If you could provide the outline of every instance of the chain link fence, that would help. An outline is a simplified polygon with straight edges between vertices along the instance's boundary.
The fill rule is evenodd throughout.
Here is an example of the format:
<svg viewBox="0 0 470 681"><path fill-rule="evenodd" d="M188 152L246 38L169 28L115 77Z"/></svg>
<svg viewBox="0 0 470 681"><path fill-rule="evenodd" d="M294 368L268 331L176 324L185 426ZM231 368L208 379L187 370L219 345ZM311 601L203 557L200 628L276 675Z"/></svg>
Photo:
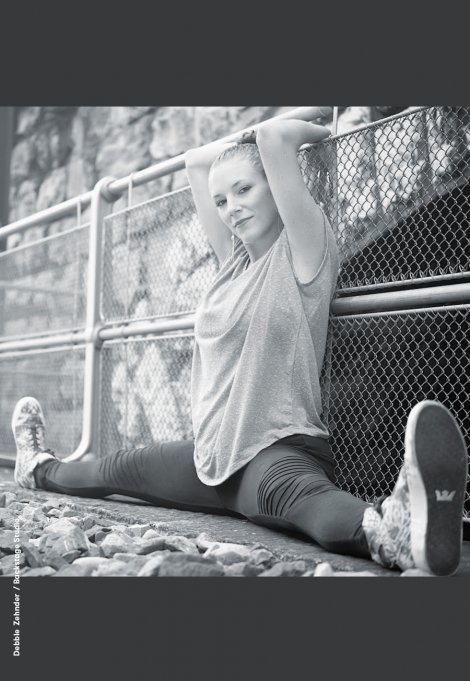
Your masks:
<svg viewBox="0 0 470 681"><path fill-rule="evenodd" d="M101 455L110 454L122 448L144 446L155 440L170 441L189 439L193 437L191 417L190 392L190 376L194 340L192 334L182 335L156 336L104 343L102 350L100 412Z"/></svg>
<svg viewBox="0 0 470 681"><path fill-rule="evenodd" d="M415 280L447 278L470 274L470 256L468 246L470 210L470 107L431 107L387 121L380 122L331 140L302 153L301 166L312 194L325 210L336 233L342 264L338 285L339 294L357 292L362 289L374 289Z"/></svg>
<svg viewBox="0 0 470 681"><path fill-rule="evenodd" d="M77 448L81 438L82 426L83 392L85 350L80 346L36 351L24 351L0 356L0 454L10 459L16 451L10 421L15 404L22 397L30 394L39 400L45 413L47 428L47 446L54 450L59 459L69 455Z"/></svg>
<svg viewBox="0 0 470 681"><path fill-rule="evenodd" d="M461 428L468 447L470 446L470 413L468 407L468 370L469 306L453 306L448 308L410 311L399 313L367 314L333 318L330 326L329 349L323 370L323 391L324 415L330 431L332 448L336 463L336 473L339 486L369 501L392 490L403 459L405 430L408 413L417 402L426 399L438 400L452 411ZM465 514L470 516L470 485L467 490Z"/></svg>
<svg viewBox="0 0 470 681"><path fill-rule="evenodd" d="M191 192L188 187L109 216L105 219L104 236L104 247L105 257L103 269L102 314L105 321L126 321L194 311L218 269L216 257L197 218Z"/></svg>
<svg viewBox="0 0 470 681"><path fill-rule="evenodd" d="M67 329L75 329L83 326L85 321L89 226L86 225L11 249L0 253L0 334L1 340L11 337L26 337L31 334L61 332Z"/></svg>

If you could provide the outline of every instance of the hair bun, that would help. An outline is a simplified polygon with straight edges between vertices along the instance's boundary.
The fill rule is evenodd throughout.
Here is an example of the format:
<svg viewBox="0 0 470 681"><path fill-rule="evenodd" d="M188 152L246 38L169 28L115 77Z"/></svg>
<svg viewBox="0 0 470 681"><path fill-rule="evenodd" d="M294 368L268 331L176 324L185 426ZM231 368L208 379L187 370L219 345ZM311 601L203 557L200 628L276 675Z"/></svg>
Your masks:
<svg viewBox="0 0 470 681"><path fill-rule="evenodd" d="M242 134L237 141L238 144L256 144L256 137L257 133L255 129L254 129L247 131Z"/></svg>

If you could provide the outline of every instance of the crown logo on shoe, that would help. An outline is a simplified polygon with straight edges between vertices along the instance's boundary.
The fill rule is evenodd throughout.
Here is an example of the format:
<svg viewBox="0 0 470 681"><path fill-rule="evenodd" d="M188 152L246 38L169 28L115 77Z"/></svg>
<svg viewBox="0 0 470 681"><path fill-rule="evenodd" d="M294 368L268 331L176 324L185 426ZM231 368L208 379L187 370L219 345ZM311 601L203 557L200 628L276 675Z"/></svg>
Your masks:
<svg viewBox="0 0 470 681"><path fill-rule="evenodd" d="M449 491L445 490L439 491L441 490L435 490L436 498L437 501L452 501L455 494L455 490Z"/></svg>

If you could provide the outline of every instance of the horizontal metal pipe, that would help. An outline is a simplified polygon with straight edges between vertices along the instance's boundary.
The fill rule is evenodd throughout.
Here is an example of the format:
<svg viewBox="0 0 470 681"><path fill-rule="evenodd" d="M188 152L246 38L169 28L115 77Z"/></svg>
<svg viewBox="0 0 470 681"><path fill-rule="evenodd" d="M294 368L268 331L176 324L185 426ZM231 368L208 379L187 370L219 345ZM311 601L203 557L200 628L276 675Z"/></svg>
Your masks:
<svg viewBox="0 0 470 681"><path fill-rule="evenodd" d="M0 342L0 354L9 352L22 351L51 348L58 346L68 346L82 344L86 342L86 335L84 330L75 332L38 337L21 340L8 341Z"/></svg>
<svg viewBox="0 0 470 681"><path fill-rule="evenodd" d="M445 286L428 287L418 289L378 293L336 298L331 305L331 310L334 315L350 315L365 312L396 310L410 308L425 308L426 306L465 303L470 302L470 283L464 283Z"/></svg>
<svg viewBox="0 0 470 681"><path fill-rule="evenodd" d="M470 304L455 305L441 305L428 307L408 308L400 310L378 311L354 314L338 315L333 316L332 321L362 319L368 318L391 317L401 315L406 315L410 316L422 314L435 313L455 312L462 311L470 311Z"/></svg>
<svg viewBox="0 0 470 681"><path fill-rule="evenodd" d="M53 221L77 211L78 202L82 208L91 202L92 191L91 191L60 203L21 219L10 224L0 228L0 239L4 238L14 233L21 232L28 228L47 222Z"/></svg>
<svg viewBox="0 0 470 681"><path fill-rule="evenodd" d="M390 116L389 117L385 117L376 121L368 123L358 126L339 134L331 136L328 140L334 140L346 137L373 127L379 127L383 124L401 118L405 117L430 108L430 106L420 106L418 107L410 107L406 110Z"/></svg>
<svg viewBox="0 0 470 681"><path fill-rule="evenodd" d="M115 327L102 328L98 334L100 340L105 341L123 338L134 337L140 335L148 335L190 329L194 329L194 313L183 317L163 318L152 321L138 322L122 325Z"/></svg>
<svg viewBox="0 0 470 681"><path fill-rule="evenodd" d="M360 285L356 287L351 287L339 289L337 293L340 298L349 294L359 294L366 291L373 292L378 295L384 289L396 289L405 285L418 286L427 283L439 283L448 281L451 282L462 279L470 278L470 271L465 272L453 273L424 277L417 279L403 279L399 281L392 281L366 285Z"/></svg>
<svg viewBox="0 0 470 681"><path fill-rule="evenodd" d="M162 176L185 168L185 153L159 163L137 172L131 174L123 178L116 180L108 185L108 190L118 196L128 189L130 182L135 187ZM289 119L294 118L308 121L326 114L331 107L313 107L318 110L316 116L311 107L299 107L274 117L273 120L282 119ZM259 123L239 131L225 136L218 139L220 143L232 142L239 138L243 133L249 130L257 129L263 123Z"/></svg>

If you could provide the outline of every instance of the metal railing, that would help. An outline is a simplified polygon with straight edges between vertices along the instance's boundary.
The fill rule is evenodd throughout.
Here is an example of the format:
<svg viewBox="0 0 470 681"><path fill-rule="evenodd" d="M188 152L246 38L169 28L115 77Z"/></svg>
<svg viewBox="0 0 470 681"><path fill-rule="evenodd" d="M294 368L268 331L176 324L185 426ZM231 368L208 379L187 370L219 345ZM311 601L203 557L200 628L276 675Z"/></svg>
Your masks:
<svg viewBox="0 0 470 681"><path fill-rule="evenodd" d="M403 455L403 434L408 410L420 399L437 398L453 410L469 445L470 434L466 364L470 294L470 267L468 257L468 219L470 208L467 164L470 109L459 107L418 107L299 151L299 161L307 186L328 215L339 242L342 263L337 295L333 303L327 354L322 376L325 418L329 424L340 486L368 499L390 491ZM17 398L32 392L44 402L49 425L48 444L67 460L79 459L86 454L104 455L124 446L137 446L153 439L183 439L192 437L189 396L194 310L217 270L217 261L198 222L189 187L133 206L131 188L185 167L182 155L120 179L102 178L93 191L0 229L0 237L82 211L91 204L90 223L22 247L22 253L39 253L48 248L61 254L60 242L70 244L61 271L66 284L56 292L46 257L30 257L30 268L15 263L21 249L0 253L1 278L6 292L0 342L0 449L13 461L13 444L7 420ZM127 192L128 208L112 213L113 202ZM20 326L23 312L33 313L39 311L27 329ZM286 117L303 117L305 109L289 112ZM470 515L470 494L466 495L466 515ZM37 261L45 263L42 275Z"/></svg>

